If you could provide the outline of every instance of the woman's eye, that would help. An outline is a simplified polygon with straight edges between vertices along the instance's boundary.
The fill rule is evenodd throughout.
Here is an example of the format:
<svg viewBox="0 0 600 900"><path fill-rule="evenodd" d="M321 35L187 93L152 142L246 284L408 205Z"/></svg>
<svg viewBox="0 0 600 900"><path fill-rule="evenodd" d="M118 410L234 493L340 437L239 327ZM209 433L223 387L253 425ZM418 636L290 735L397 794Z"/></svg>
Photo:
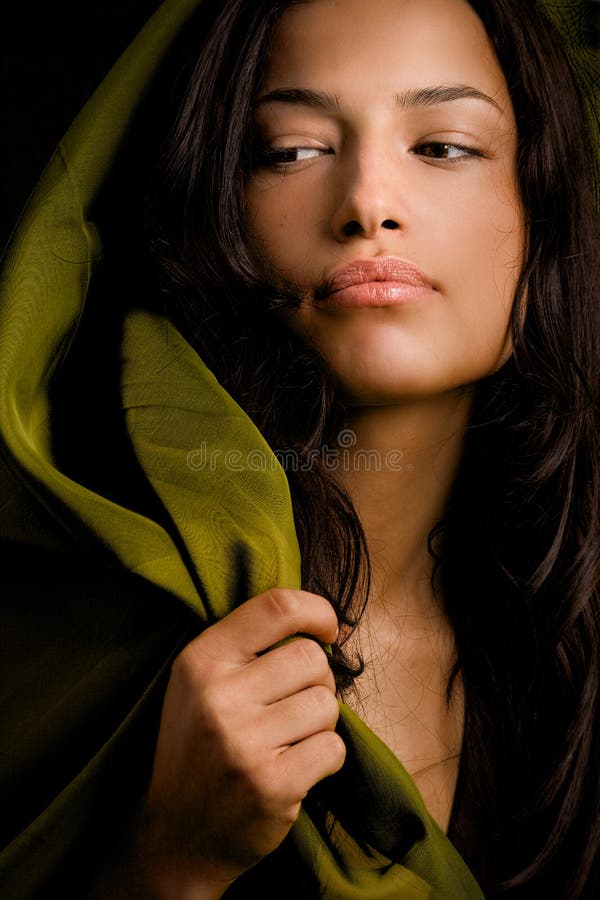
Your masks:
<svg viewBox="0 0 600 900"><path fill-rule="evenodd" d="M313 147L287 147L276 149L266 149L261 152L258 157L258 163L277 167L308 160L332 152L331 150L325 148Z"/></svg>
<svg viewBox="0 0 600 900"><path fill-rule="evenodd" d="M417 155L427 159L438 160L448 160L452 161L471 156L482 156L483 154L474 148L458 144L431 141L421 144L414 148L412 152Z"/></svg>

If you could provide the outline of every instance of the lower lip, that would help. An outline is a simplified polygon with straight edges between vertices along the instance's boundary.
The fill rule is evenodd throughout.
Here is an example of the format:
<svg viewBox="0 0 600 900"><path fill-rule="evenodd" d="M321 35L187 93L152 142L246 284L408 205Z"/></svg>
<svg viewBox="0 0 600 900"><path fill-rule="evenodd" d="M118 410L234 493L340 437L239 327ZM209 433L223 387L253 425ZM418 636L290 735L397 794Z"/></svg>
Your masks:
<svg viewBox="0 0 600 900"><path fill-rule="evenodd" d="M416 301L434 293L434 288L421 285L414 285L404 282L384 281L365 282L347 287L329 294L322 302L327 305L331 304L342 307L378 307L402 304Z"/></svg>

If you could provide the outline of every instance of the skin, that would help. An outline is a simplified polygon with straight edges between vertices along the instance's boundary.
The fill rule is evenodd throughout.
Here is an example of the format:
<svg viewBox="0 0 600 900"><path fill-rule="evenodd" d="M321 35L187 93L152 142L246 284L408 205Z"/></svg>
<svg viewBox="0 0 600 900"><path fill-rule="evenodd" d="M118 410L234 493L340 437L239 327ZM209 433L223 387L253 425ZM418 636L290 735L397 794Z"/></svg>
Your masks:
<svg viewBox="0 0 600 900"><path fill-rule="evenodd" d="M332 370L351 407L349 423L357 439L349 457L363 449L402 452L403 472L346 467L338 472L359 510L373 562L374 582L370 605L353 638L368 660L367 670L357 684L356 708L414 774L428 806L443 827L447 824L456 776L462 729L461 691L449 708L442 698L455 644L439 598L432 598L426 536L443 511L459 460L471 405L471 385L498 368L509 355L508 319L523 253L523 219L515 178L516 128L506 84L481 23L464 0L314 0L289 9L280 20L259 98L281 88L320 91L338 97L338 109L274 100L257 103L256 125L270 152L305 147L296 162L258 163L247 185L247 207L256 253L271 278L298 288L304 300L298 310L287 313L289 326L318 348ZM345 749L334 730L338 712L334 684L321 643L336 639L336 616L324 597L277 589L254 598L195 639L176 660L166 693L152 777L125 865L111 881L111 896L145 895L160 898L219 898L230 882L278 846L297 817L302 799L313 784L342 767ZM344 262L393 255L419 266L435 289L402 306L336 310L316 301L318 285ZM415 103L414 90L439 86L468 86L491 99L464 98L430 104ZM307 636L274 648L281 639L299 634Z"/></svg>

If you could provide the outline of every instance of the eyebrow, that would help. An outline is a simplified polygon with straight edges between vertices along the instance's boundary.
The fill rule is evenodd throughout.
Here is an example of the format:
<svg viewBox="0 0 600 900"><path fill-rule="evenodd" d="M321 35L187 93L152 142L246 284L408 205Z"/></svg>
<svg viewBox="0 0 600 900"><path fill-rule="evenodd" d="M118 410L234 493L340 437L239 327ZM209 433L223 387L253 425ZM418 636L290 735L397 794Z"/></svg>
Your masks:
<svg viewBox="0 0 600 900"><path fill-rule="evenodd" d="M483 101L493 106L502 113L502 108L495 99L477 88L467 85L440 85L409 90L395 95L396 105L401 109L423 106L429 106L464 99L473 99Z"/></svg>
<svg viewBox="0 0 600 900"><path fill-rule="evenodd" d="M396 94L394 98L396 106L403 110L419 107L426 107L448 102L464 99L473 99L483 101L493 106L503 113L502 107L490 96L477 88L467 85L436 85L426 87L411 89ZM255 109L267 103L276 102L305 105L331 113L335 113L341 111L341 102L339 97L324 91L301 88L281 88L270 91L258 98L253 105Z"/></svg>

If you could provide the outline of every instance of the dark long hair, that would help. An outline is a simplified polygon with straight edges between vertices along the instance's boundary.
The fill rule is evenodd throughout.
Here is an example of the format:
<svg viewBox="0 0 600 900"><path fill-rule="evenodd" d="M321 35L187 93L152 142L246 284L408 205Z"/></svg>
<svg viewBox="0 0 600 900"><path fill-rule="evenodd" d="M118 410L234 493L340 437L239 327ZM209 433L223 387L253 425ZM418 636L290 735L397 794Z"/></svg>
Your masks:
<svg viewBox="0 0 600 900"><path fill-rule="evenodd" d="M463 750L467 788L464 801L477 832L481 852L469 860L492 896L590 898L600 891L600 353L599 255L595 137L572 68L554 29L534 3L517 0L471 0L491 38L509 86L519 130L518 177L528 223L526 256L512 311L513 357L497 374L478 385L463 460L444 519L429 537L455 637L467 709ZM183 98L150 195L150 228L175 317L220 380L254 420L274 449L293 449L297 460L310 457L311 465L288 467L306 588L329 597L345 626L334 660L339 684L345 689L361 666L343 653L343 643L368 597L369 570L364 535L351 501L314 451L334 441L345 415L328 372L313 353L280 325L274 310L298 299L271 286L257 273L245 224L244 185L252 159L252 101L261 79L273 26L290 2L231 0L200 5Z"/></svg>

